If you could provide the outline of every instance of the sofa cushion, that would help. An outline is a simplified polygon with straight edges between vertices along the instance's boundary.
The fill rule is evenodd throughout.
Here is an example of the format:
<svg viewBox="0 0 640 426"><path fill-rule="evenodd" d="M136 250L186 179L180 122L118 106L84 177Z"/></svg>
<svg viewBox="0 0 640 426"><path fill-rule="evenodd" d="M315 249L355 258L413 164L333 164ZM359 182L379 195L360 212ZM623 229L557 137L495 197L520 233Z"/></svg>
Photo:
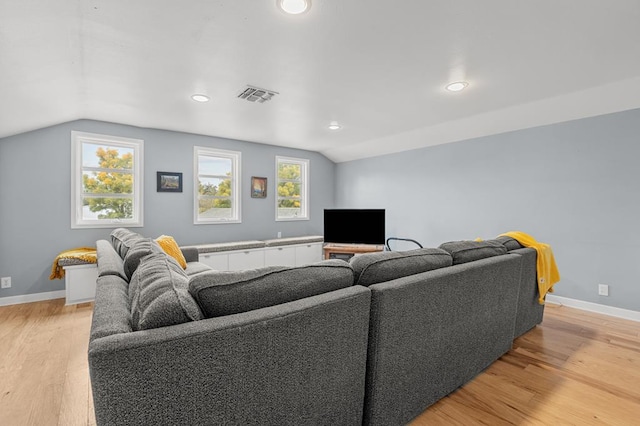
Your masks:
<svg viewBox="0 0 640 426"><path fill-rule="evenodd" d="M453 258L453 264L461 264L489 257L505 254L508 252L505 246L496 241L489 240L487 241L453 241L442 244L438 247L450 253Z"/></svg>
<svg viewBox="0 0 640 426"><path fill-rule="evenodd" d="M189 290L200 306L205 316L209 318L239 313L284 303L348 287L353 285L353 269L347 262L340 260L328 260L299 267L283 267L277 266L241 271L213 271L204 272L191 276L189 283Z"/></svg>
<svg viewBox="0 0 640 426"><path fill-rule="evenodd" d="M197 304L188 292L188 278L181 267L175 260L164 253L152 253L142 258L129 283L129 297L131 308L131 320L133 330L141 330L173 325L187 322L202 319L202 313Z"/></svg>
<svg viewBox="0 0 640 426"><path fill-rule="evenodd" d="M157 242L148 238L143 238L143 239L136 241L135 244L128 249L123 262L123 267L127 280L130 280L133 274L139 265L142 258L153 253L165 253Z"/></svg>
<svg viewBox="0 0 640 426"><path fill-rule="evenodd" d="M453 262L452 256L447 252L443 250L435 248L424 248L407 251L402 251L398 252L390 251L364 254L352 257L350 261L355 273L355 284L366 286L428 271L444 267L451 266Z"/></svg>
<svg viewBox="0 0 640 426"><path fill-rule="evenodd" d="M125 228L117 228L111 232L110 236L113 247L123 260L124 259L130 247L132 247L138 241L139 241L145 238L141 235L136 233Z"/></svg>
<svg viewBox="0 0 640 426"><path fill-rule="evenodd" d="M184 269L187 267L185 258L177 243L173 237L165 235L161 235L160 237L156 238L156 241L165 252L176 260L180 266Z"/></svg>
<svg viewBox="0 0 640 426"><path fill-rule="evenodd" d="M496 239L494 240L499 242L506 247L507 251L510 251L519 249L524 247L518 241L511 237L507 236L500 236L495 238Z"/></svg>

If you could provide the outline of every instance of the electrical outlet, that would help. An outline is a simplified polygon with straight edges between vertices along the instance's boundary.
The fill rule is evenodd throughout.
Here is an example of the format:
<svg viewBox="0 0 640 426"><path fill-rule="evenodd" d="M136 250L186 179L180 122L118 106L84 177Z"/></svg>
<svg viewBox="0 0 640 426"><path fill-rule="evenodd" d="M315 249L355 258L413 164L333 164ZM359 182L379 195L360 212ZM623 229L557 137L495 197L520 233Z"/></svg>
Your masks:
<svg viewBox="0 0 640 426"><path fill-rule="evenodd" d="M277 238L282 238L282 233L283 232L279 231L277 233Z"/></svg>
<svg viewBox="0 0 640 426"><path fill-rule="evenodd" d="M599 284L598 287L598 294L601 296L608 296L609 294L609 286L605 284Z"/></svg>
<svg viewBox="0 0 640 426"><path fill-rule="evenodd" d="M0 282L1 282L0 288L4 289L7 288L11 288L11 277L2 277Z"/></svg>

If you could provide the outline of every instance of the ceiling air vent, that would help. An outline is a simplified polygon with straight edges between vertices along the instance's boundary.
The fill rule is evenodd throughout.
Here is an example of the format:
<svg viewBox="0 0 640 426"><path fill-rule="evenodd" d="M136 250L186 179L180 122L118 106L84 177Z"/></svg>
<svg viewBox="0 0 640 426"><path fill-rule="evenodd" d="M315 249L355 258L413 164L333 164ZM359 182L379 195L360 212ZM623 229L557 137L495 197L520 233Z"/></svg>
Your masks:
<svg viewBox="0 0 640 426"><path fill-rule="evenodd" d="M250 102L254 102L263 103L269 100L279 92L259 88L251 86L248 86L240 92L237 97L241 99L244 99Z"/></svg>

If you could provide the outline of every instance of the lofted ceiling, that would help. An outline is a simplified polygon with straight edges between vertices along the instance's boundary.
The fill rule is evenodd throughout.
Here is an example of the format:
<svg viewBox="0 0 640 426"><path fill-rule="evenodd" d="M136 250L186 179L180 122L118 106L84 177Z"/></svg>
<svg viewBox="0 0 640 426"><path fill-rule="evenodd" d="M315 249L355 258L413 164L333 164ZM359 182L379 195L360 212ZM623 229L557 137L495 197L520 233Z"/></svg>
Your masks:
<svg viewBox="0 0 640 426"><path fill-rule="evenodd" d="M407 0L400 2L373 0L313 0L310 12L296 16L285 15L271 0L0 0L0 137L83 118L215 136L317 151L339 162L640 107L640 3L636 0L536 0ZM278 92L268 103L252 103L236 97L248 84ZM466 90L456 93L447 92L443 86L458 79L470 83ZM189 97L196 92L210 96L208 103L196 103ZM343 125L337 132L327 129L332 120Z"/></svg>

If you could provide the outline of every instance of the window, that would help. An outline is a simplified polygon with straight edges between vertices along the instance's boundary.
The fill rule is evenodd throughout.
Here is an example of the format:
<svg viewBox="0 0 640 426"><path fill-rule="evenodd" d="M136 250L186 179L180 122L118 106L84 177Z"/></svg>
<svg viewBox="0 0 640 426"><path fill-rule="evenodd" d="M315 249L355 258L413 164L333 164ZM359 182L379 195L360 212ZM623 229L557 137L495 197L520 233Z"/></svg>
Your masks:
<svg viewBox="0 0 640 426"><path fill-rule="evenodd" d="M241 186L240 177L240 164L241 152L228 151L202 147L195 147L194 152L195 187L194 206L194 224L241 223L240 190Z"/></svg>
<svg viewBox="0 0 640 426"><path fill-rule="evenodd" d="M73 131L72 136L72 168L71 209L72 213L71 228L99 228L125 226L130 227L143 227L142 166L143 140L101 135Z"/></svg>
<svg viewBox="0 0 640 426"><path fill-rule="evenodd" d="M276 186L276 220L280 221L295 220L309 220L308 206L309 204L308 187L309 160L283 157L276 157L276 169L277 173Z"/></svg>

